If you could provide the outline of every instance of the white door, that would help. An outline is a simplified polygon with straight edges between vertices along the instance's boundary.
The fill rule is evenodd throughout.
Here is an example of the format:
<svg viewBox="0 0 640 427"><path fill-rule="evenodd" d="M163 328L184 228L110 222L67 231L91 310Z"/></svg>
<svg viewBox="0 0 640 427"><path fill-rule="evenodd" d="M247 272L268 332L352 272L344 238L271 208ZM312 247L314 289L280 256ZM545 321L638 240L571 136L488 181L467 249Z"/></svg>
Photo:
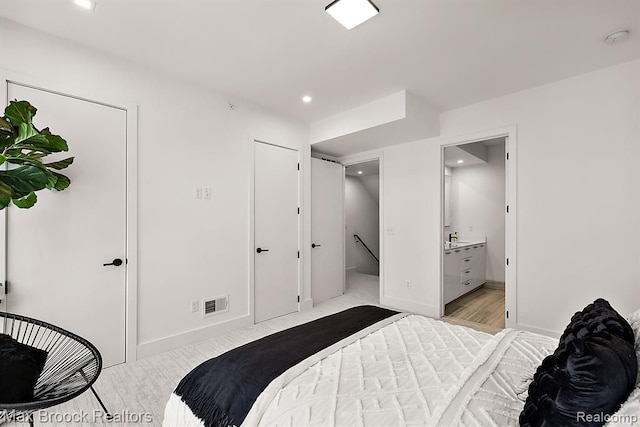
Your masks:
<svg viewBox="0 0 640 427"><path fill-rule="evenodd" d="M298 311L298 230L299 226L298 199L298 152L293 150L255 141L254 189L254 257L255 323Z"/></svg>
<svg viewBox="0 0 640 427"><path fill-rule="evenodd" d="M312 247L311 284L312 296L314 303L339 296L344 293L345 278L344 233L344 167L339 164L312 158L311 198L312 198L311 224Z"/></svg>
<svg viewBox="0 0 640 427"><path fill-rule="evenodd" d="M38 109L33 124L38 128L49 127L54 134L59 134L68 141L70 152L56 155L55 160L75 155L75 163L62 172L71 179L71 186L62 192L44 190L38 193L38 200L35 206L27 210L9 207L7 213L7 279L10 285L7 299L8 311L42 320L69 330L92 342L102 354L104 366L125 362L125 264L118 266L102 266L118 258L126 261L125 245L126 183L126 111L82 100L10 83L8 87L8 99L27 100Z"/></svg>

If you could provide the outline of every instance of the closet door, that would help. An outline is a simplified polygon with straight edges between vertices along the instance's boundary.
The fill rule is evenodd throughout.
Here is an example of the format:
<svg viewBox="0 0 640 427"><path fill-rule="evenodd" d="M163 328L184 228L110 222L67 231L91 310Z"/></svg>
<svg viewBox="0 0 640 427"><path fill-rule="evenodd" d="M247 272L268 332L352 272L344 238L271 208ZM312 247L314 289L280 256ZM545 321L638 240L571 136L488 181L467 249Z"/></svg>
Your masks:
<svg viewBox="0 0 640 427"><path fill-rule="evenodd" d="M345 287L345 275L344 234L345 230L344 217L344 166L312 157L312 181L311 185L312 209L311 215L312 229L312 243L311 288L314 304L343 294Z"/></svg>
<svg viewBox="0 0 640 427"><path fill-rule="evenodd" d="M298 311L298 238L299 221L298 206L298 151L255 141L254 146L255 163L254 168L254 267L255 323Z"/></svg>
<svg viewBox="0 0 640 427"><path fill-rule="evenodd" d="M7 300L8 311L45 321L69 330L92 342L100 350L105 367L125 362L126 222L126 111L98 103L20 85L8 83L9 100L27 100L39 110L33 120L36 127L50 127L51 131L64 137L69 144L70 152L50 156L52 161L75 155L75 162L62 172L71 179L71 185L62 192L44 190L38 193L38 202L30 209L7 208L7 279L10 285Z"/></svg>

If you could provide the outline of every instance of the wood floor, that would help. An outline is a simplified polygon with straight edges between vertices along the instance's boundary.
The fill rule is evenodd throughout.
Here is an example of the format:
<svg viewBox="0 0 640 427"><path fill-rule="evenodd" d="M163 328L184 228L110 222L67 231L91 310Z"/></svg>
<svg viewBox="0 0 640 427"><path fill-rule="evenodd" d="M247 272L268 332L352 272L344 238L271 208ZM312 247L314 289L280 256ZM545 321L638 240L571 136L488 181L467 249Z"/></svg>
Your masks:
<svg viewBox="0 0 640 427"><path fill-rule="evenodd" d="M459 324L491 333L496 333L505 328L505 294L504 290L487 288L483 286L455 300L445 306L445 316L441 319L452 323Z"/></svg>

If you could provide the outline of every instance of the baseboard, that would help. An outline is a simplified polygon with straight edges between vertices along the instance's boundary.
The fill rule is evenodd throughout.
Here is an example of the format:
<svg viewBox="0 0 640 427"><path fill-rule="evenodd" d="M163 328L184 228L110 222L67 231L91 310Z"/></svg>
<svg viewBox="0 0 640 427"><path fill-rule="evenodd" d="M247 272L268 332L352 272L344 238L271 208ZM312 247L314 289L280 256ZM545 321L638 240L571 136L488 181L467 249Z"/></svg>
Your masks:
<svg viewBox="0 0 640 427"><path fill-rule="evenodd" d="M302 302L300 306L300 311L304 311L313 308L313 300L311 299L307 299L303 301Z"/></svg>
<svg viewBox="0 0 640 427"><path fill-rule="evenodd" d="M196 329L159 339L139 344L137 347L137 360L150 356L177 348L201 342L207 339L238 329L254 325L250 315L245 315L223 322Z"/></svg>
<svg viewBox="0 0 640 427"><path fill-rule="evenodd" d="M380 303L382 305L394 309L403 311L407 311L424 315L428 317L438 317L439 313L439 310L437 306L423 304L417 303L413 301L406 300L385 296L381 296Z"/></svg>
<svg viewBox="0 0 640 427"><path fill-rule="evenodd" d="M357 267L355 266L351 266L353 267L346 267L345 269L348 273L348 271L357 269Z"/></svg>
<svg viewBox="0 0 640 427"><path fill-rule="evenodd" d="M530 326L519 323L516 323L515 329L522 330L539 334L555 338L559 338L562 334L563 333L555 331L534 327Z"/></svg>
<svg viewBox="0 0 640 427"><path fill-rule="evenodd" d="M490 289L501 290L505 290L505 282L496 281L492 280L486 280L484 284L483 285L484 288Z"/></svg>
<svg viewBox="0 0 640 427"><path fill-rule="evenodd" d="M489 289L501 290L504 291L505 289L505 282L495 281L491 280L487 280L483 285L484 288Z"/></svg>

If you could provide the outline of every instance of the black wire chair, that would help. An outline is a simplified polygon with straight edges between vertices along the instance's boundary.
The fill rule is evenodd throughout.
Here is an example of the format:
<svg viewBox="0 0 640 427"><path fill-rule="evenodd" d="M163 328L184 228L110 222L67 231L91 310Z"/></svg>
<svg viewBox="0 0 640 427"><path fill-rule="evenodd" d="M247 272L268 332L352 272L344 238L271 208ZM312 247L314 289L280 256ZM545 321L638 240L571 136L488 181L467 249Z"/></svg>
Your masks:
<svg viewBox="0 0 640 427"><path fill-rule="evenodd" d="M29 424L33 427L33 412L50 407L69 401L90 388L108 419L113 418L92 386L102 370L102 358L96 347L86 340L66 330L42 321L11 313L0 313L0 332L9 335L19 342L49 352L43 370L36 383L33 399L27 402L15 403L0 403L0 422L8 420L28 420Z"/></svg>

